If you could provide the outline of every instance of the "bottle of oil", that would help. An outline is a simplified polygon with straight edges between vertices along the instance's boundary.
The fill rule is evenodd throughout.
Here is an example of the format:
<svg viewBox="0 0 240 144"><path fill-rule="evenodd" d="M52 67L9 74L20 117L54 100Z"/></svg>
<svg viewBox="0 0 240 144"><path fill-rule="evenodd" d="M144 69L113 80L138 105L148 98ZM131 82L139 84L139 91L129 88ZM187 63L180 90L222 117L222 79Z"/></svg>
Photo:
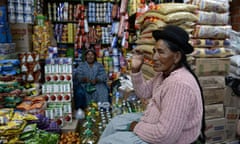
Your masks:
<svg viewBox="0 0 240 144"><path fill-rule="evenodd" d="M97 144L97 142L98 138L96 137L92 131L93 130L88 129L84 131L84 136L82 138L81 144Z"/></svg>

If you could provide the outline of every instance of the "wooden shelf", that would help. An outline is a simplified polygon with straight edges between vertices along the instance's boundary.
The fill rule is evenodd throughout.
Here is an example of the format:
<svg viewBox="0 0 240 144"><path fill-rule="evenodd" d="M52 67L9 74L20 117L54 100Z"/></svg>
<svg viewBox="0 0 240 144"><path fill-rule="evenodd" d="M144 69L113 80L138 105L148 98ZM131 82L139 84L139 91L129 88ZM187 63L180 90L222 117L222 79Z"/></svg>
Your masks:
<svg viewBox="0 0 240 144"><path fill-rule="evenodd" d="M114 0L67 0L67 2L75 2L79 3L86 2L97 2L101 3L106 2L114 2ZM66 0L48 0L48 2L66 2Z"/></svg>
<svg viewBox="0 0 240 144"><path fill-rule="evenodd" d="M72 42L73 43L65 42L57 42L57 44L61 44L70 45L74 45L76 43Z"/></svg>
<svg viewBox="0 0 240 144"><path fill-rule="evenodd" d="M106 23L108 22L88 22L89 25L111 25L112 23L113 22Z"/></svg>
<svg viewBox="0 0 240 144"><path fill-rule="evenodd" d="M52 21L52 23L78 23L78 21Z"/></svg>
<svg viewBox="0 0 240 144"><path fill-rule="evenodd" d="M106 2L114 2L114 0L82 0L85 2L101 2L99 3Z"/></svg>

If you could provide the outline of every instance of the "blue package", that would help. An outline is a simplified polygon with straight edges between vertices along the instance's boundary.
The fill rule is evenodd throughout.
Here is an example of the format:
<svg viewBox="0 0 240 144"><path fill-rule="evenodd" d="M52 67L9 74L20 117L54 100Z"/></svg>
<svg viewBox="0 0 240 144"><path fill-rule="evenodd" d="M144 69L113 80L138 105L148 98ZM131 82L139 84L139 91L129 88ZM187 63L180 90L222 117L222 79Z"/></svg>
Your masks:
<svg viewBox="0 0 240 144"><path fill-rule="evenodd" d="M0 60L0 64L6 64L10 63L14 66L19 66L20 65L20 61L17 59L8 59L4 60Z"/></svg>
<svg viewBox="0 0 240 144"><path fill-rule="evenodd" d="M7 38L6 34L5 25L0 25L0 43L7 43Z"/></svg>
<svg viewBox="0 0 240 144"><path fill-rule="evenodd" d="M0 24L3 24L7 22L7 18L6 15L7 11L6 10L6 6L0 6Z"/></svg>
<svg viewBox="0 0 240 144"><path fill-rule="evenodd" d="M9 64L5 64L2 66L2 70L5 71L12 71L14 67L13 66L10 62Z"/></svg>
<svg viewBox="0 0 240 144"><path fill-rule="evenodd" d="M16 70L13 70L9 71L2 71L1 74L4 75L16 75L17 73L17 71Z"/></svg>
<svg viewBox="0 0 240 144"><path fill-rule="evenodd" d="M9 25L7 22L5 25L5 29L6 33L7 43L12 43L12 36Z"/></svg>

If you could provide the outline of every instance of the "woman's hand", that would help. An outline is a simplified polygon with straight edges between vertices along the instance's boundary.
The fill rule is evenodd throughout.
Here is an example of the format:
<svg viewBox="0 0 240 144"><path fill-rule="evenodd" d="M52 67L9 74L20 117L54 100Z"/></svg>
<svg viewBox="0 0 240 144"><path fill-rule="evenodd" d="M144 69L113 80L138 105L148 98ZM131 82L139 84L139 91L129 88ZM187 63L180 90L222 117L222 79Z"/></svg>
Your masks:
<svg viewBox="0 0 240 144"><path fill-rule="evenodd" d="M137 121L133 121L130 125L129 127L129 131L133 131L138 122Z"/></svg>
<svg viewBox="0 0 240 144"><path fill-rule="evenodd" d="M144 63L144 58L143 51L141 50L133 50L133 54L131 62L131 65L132 73L136 73L140 71L143 63Z"/></svg>
<svg viewBox="0 0 240 144"><path fill-rule="evenodd" d="M83 77L81 81L85 83L88 83L89 81L90 80L86 77Z"/></svg>
<svg viewBox="0 0 240 144"><path fill-rule="evenodd" d="M92 81L91 79L91 83L94 85L99 81L97 79L93 79Z"/></svg>

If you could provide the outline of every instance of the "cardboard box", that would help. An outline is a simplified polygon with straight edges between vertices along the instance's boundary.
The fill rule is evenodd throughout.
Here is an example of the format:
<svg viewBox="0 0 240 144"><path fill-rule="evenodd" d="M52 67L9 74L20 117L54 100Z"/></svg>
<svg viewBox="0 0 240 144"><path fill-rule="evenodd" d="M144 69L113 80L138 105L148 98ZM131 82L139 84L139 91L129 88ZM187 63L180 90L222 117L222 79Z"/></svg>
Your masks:
<svg viewBox="0 0 240 144"><path fill-rule="evenodd" d="M206 120L206 127L205 134L216 132L223 131L227 130L226 129L226 119L224 118L218 118L216 119L212 119Z"/></svg>
<svg viewBox="0 0 240 144"><path fill-rule="evenodd" d="M232 88L227 86L225 91L224 102L224 106L233 107L235 107L240 108L240 96L238 96L233 92Z"/></svg>
<svg viewBox="0 0 240 144"><path fill-rule="evenodd" d="M222 103L224 102L224 97L225 89L223 88L203 88L203 93L205 105L213 104Z"/></svg>
<svg viewBox="0 0 240 144"><path fill-rule="evenodd" d="M238 140L232 140L228 141L225 141L224 144L239 144L240 141Z"/></svg>
<svg viewBox="0 0 240 144"><path fill-rule="evenodd" d="M237 121L236 123L227 123L226 126L226 140L235 140L236 138L237 125Z"/></svg>
<svg viewBox="0 0 240 144"><path fill-rule="evenodd" d="M220 118L224 117L224 109L223 104L214 104L210 105L205 105L205 119L209 119Z"/></svg>
<svg viewBox="0 0 240 144"><path fill-rule="evenodd" d="M240 110L238 108L234 107L225 107L225 117L227 121L227 123L237 123L239 116L239 114Z"/></svg>
<svg viewBox="0 0 240 144"><path fill-rule="evenodd" d="M223 131L219 131L221 132L216 132L210 133L206 135L206 143L209 144L214 144L219 143L225 141L226 137L226 133Z"/></svg>
<svg viewBox="0 0 240 144"><path fill-rule="evenodd" d="M7 4L7 0L1 0L0 2L0 6L6 6Z"/></svg>
<svg viewBox="0 0 240 144"><path fill-rule="evenodd" d="M16 43L16 52L31 52L32 50L32 25L28 24L10 24L10 28L12 36L12 39L13 43Z"/></svg>
<svg viewBox="0 0 240 144"><path fill-rule="evenodd" d="M62 132L62 133L73 132L78 132L79 130L78 131L79 124L79 120L74 119L72 122L67 124L61 128Z"/></svg>
<svg viewBox="0 0 240 144"><path fill-rule="evenodd" d="M208 76L217 75L221 75L223 76L227 74L229 70L230 59L228 58L197 58L195 61L195 71L196 75L201 76Z"/></svg>
<svg viewBox="0 0 240 144"><path fill-rule="evenodd" d="M201 76L199 77L198 77L200 84L201 84L202 88L225 88L225 76Z"/></svg>

